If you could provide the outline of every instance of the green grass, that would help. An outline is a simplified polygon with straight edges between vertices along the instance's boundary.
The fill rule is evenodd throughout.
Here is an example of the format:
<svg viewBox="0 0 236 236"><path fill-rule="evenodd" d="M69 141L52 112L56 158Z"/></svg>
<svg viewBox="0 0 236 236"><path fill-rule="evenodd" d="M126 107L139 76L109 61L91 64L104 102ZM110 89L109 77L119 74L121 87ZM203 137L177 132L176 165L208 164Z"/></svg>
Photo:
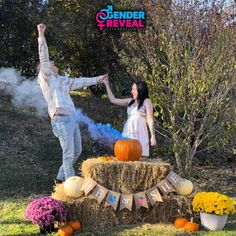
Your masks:
<svg viewBox="0 0 236 236"><path fill-rule="evenodd" d="M0 235L24 235L33 233L37 233L38 227L33 225L29 222L27 222L23 220L23 216L27 203L26 199L21 198L19 199L11 199L3 201L1 201L0 206L1 211L0 212Z"/></svg>
<svg viewBox="0 0 236 236"><path fill-rule="evenodd" d="M0 206L0 235L40 235L38 226L30 223L23 220L23 216L25 209L27 205L36 196L32 196L27 198L11 199L1 201ZM140 236L146 235L150 236L163 235L163 236L170 235L190 235L182 230L178 230L171 224L138 224L136 225L122 226L111 228L105 230L87 231L84 230L78 233L74 233L74 236L87 235L101 235L108 236L112 235L129 236L133 235ZM210 232L202 230L194 235L200 235L215 236L219 235L226 236L236 235L235 234L236 215L230 215L227 223L223 231L210 231ZM56 235L55 233L51 235Z"/></svg>

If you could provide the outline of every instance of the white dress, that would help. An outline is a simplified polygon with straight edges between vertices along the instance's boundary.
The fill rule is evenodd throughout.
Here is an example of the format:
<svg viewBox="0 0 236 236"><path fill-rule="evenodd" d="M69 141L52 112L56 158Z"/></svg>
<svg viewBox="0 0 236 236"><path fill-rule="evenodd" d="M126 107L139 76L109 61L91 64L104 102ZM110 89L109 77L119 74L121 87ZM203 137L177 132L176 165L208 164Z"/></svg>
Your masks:
<svg viewBox="0 0 236 236"><path fill-rule="evenodd" d="M146 118L147 117L145 108L143 105L138 111L138 106L134 104L130 105L132 106L128 106L127 110L128 118L124 126L122 134L125 137L138 140L141 144L142 148L142 156L149 156L149 141L147 125Z"/></svg>

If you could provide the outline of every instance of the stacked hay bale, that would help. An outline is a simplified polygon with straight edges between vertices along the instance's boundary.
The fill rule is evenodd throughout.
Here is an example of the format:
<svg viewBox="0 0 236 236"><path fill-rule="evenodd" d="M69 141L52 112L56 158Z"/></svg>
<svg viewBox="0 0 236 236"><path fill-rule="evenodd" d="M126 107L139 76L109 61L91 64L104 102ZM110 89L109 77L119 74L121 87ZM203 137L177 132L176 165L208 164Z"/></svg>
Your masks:
<svg viewBox="0 0 236 236"><path fill-rule="evenodd" d="M64 202L64 204L69 208L69 219L79 219L84 228L99 228L110 227L122 224L132 224L140 222L151 223L168 223L173 222L173 219L181 214L185 216L189 214L189 203L188 198L171 193L166 196L162 196L164 202L156 202L154 206L149 205L149 209L143 208L136 210L134 204L131 212L127 209L119 210L118 208L116 211L110 206L106 205L105 200L99 205L97 201L90 195L81 197L76 199L66 197L65 193L63 191L63 185L57 185L53 197ZM171 167L168 163L164 163L157 160L147 161L125 162L116 161L104 162L100 162L94 157L83 162L81 169L83 178L91 178L104 187L113 191L126 194L142 192L156 186L161 180L165 178L170 171Z"/></svg>

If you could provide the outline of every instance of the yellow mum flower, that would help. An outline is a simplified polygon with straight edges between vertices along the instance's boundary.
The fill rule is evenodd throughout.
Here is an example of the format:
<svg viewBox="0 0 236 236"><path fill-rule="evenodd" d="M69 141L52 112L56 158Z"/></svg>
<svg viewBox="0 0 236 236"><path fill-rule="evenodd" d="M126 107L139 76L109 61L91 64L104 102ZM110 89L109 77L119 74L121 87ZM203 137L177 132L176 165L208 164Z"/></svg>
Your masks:
<svg viewBox="0 0 236 236"><path fill-rule="evenodd" d="M221 194L217 192L200 192L195 195L193 200L192 203L193 211L196 212L202 212L213 213L219 215L235 213L236 211L235 207L233 203L233 199L229 198L227 195Z"/></svg>

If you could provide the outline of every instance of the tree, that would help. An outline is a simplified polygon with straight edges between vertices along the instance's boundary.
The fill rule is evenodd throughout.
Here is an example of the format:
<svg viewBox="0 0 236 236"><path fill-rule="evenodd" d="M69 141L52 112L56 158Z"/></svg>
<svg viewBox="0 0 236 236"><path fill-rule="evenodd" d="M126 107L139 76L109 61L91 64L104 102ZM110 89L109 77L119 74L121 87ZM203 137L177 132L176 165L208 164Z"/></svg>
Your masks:
<svg viewBox="0 0 236 236"><path fill-rule="evenodd" d="M66 73L75 77L80 75L87 76L91 76L103 73L111 73L112 81L117 83L119 88L124 86L121 79L126 70L125 67L120 65L117 54L114 50L113 46L111 42L118 42L120 35L119 31L109 31L101 32L96 28L95 15L101 8L106 6L109 1L103 1L61 0L40 1L22 0L5 0L0 6L1 10L0 17L1 21L0 30L1 40L0 44L2 51L0 58L0 65L6 67L15 67L27 76L35 75L35 65L38 61L37 36L36 25L40 22L44 22L47 26L46 34L51 58L55 60L57 65L62 73ZM93 94L99 94L102 92L97 87L92 89ZM115 3L120 3L120 0L114 0Z"/></svg>
<svg viewBox="0 0 236 236"><path fill-rule="evenodd" d="M148 82L155 108L155 114L159 121L157 132L168 140L178 168L182 174L189 175L191 170L193 160L198 152L227 144L235 133L236 128L235 115L235 88L236 82L235 71L236 67L235 60L236 28L234 21L229 24L224 4L215 2L211 5L206 1L177 1L165 2L145 1L144 6L148 15L148 23L144 32L137 32L123 33L122 38L123 49L119 56L131 73L141 76Z"/></svg>
<svg viewBox="0 0 236 236"><path fill-rule="evenodd" d="M29 1L24 0L14 1L6 0L1 2L0 9L0 23L1 21L0 30L0 45L1 49L0 60L0 67L14 67L19 69L24 74L32 75L35 69L34 67L37 54L37 46L35 43L35 34L33 22L28 19L27 13L29 10L32 11L28 3Z"/></svg>

